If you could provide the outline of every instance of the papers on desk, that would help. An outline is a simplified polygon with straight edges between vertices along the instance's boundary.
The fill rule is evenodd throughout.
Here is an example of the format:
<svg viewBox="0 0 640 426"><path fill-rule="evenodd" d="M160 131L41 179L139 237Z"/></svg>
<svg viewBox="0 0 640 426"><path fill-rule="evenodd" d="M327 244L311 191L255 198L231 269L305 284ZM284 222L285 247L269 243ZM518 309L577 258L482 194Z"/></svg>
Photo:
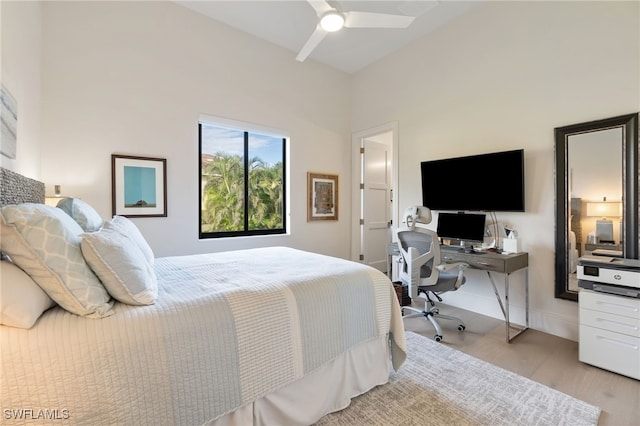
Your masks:
<svg viewBox="0 0 640 426"><path fill-rule="evenodd" d="M601 249L597 249L593 251L592 250L592 255L595 256L601 256L608 257L619 258L623 257L623 252L620 250Z"/></svg>
<svg viewBox="0 0 640 426"><path fill-rule="evenodd" d="M593 255L586 255L582 256L579 260L584 260L597 262L604 263L609 263L615 261L616 259L615 257L611 257L600 255L595 255L591 254Z"/></svg>

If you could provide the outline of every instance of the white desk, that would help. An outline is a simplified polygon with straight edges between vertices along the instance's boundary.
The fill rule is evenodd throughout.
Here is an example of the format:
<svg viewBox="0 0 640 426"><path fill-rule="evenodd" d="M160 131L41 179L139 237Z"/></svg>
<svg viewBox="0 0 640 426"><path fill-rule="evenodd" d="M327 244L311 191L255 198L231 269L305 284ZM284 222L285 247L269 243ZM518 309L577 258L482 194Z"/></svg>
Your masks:
<svg viewBox="0 0 640 426"><path fill-rule="evenodd" d="M486 271L492 285L499 304L505 318L506 326L506 340L508 344L517 336L529 328L529 302L528 279L528 253L524 252L513 254L500 254L492 252L474 253L466 253L457 247L448 248L447 246L441 246L441 255L443 262L465 262L472 268ZM512 325L510 321L509 312L509 282L510 274L525 268L525 326L520 326ZM503 274L504 278L505 295L503 301L498 291L493 277L492 272Z"/></svg>

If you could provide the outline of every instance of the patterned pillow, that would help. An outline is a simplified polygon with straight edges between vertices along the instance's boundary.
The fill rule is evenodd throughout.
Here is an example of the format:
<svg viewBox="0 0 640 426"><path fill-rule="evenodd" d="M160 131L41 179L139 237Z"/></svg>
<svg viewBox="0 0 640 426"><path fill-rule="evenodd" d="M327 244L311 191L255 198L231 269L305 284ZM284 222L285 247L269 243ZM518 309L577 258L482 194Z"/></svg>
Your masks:
<svg viewBox="0 0 640 426"><path fill-rule="evenodd" d="M134 241L136 245L140 248L148 262L153 266L155 258L151 248L140 231L134 223L126 217L116 215L109 221L105 222L104 227L108 229L113 229L130 238Z"/></svg>
<svg viewBox="0 0 640 426"><path fill-rule="evenodd" d="M147 260L138 245L128 236L110 228L104 228L97 232L83 234L81 245L82 252L88 264L96 274L112 297L121 302L132 305L149 305L155 303L158 294L157 279L153 267Z"/></svg>
<svg viewBox="0 0 640 426"><path fill-rule="evenodd" d="M35 282L55 301L66 310L75 314L95 318L105 317L111 315L113 302L108 293L85 261L80 248L82 230L76 222L60 209L48 205L27 203L7 206L0 208L0 220L1 230L0 249L10 257L14 263L30 275Z"/></svg>
<svg viewBox="0 0 640 426"><path fill-rule="evenodd" d="M26 273L14 264L8 261L0 261L0 293L2 297L0 299L0 324L8 326L27 329L31 328L42 314L44 312L56 304Z"/></svg>
<svg viewBox="0 0 640 426"><path fill-rule="evenodd" d="M57 203L57 207L61 209L76 221L85 232L95 232L102 228L104 221L98 213L87 203L80 199L68 197L62 199Z"/></svg>

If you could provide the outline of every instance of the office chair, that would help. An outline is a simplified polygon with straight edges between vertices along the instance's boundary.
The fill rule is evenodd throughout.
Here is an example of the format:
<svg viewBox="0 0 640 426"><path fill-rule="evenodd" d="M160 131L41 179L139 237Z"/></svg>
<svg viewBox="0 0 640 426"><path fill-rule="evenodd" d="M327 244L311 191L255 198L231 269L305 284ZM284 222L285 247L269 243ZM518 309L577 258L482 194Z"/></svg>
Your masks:
<svg viewBox="0 0 640 426"><path fill-rule="evenodd" d="M405 211L402 221L406 226L397 229L396 236L402 262L399 274L400 280L408 285L409 294L412 299L419 298L424 299L424 310L405 306L401 309L415 312L403 317L408 318L423 316L433 325L436 331L434 339L439 342L443 339L443 332L436 318L459 321L458 330L463 332L467 326L458 318L441 314L435 304L434 298L441 302L440 294L449 291L456 291L465 281L463 270L470 265L463 262L449 263L441 263L440 246L436 232L423 226L431 222L432 217L431 212L428 208L421 206L412 206Z"/></svg>

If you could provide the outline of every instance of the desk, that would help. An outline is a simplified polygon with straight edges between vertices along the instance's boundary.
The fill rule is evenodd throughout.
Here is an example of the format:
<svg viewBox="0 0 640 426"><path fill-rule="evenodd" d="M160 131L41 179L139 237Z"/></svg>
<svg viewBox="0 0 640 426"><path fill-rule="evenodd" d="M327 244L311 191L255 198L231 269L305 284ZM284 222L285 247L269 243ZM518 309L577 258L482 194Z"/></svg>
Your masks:
<svg viewBox="0 0 640 426"><path fill-rule="evenodd" d="M592 251L600 249L615 250L623 250L623 248L622 244L608 243L585 243L585 251Z"/></svg>
<svg viewBox="0 0 640 426"><path fill-rule="evenodd" d="M471 268L486 271L494 290L497 299L506 321L506 340L508 344L517 336L529 328L529 302L528 279L528 253L524 252L515 254L509 254L505 255L492 252L474 253L466 253L457 247L448 248L447 246L441 246L441 255L443 262L466 262ZM510 323L509 312L509 282L510 274L521 269L525 269L525 325L521 327L515 326ZM505 298L504 302L500 296L493 278L492 272L504 274ZM511 334L511 330L516 330L515 334Z"/></svg>
<svg viewBox="0 0 640 426"><path fill-rule="evenodd" d="M623 257L623 249L622 244L606 243L599 243L595 244L591 243L585 243L585 255L598 255L614 257Z"/></svg>

